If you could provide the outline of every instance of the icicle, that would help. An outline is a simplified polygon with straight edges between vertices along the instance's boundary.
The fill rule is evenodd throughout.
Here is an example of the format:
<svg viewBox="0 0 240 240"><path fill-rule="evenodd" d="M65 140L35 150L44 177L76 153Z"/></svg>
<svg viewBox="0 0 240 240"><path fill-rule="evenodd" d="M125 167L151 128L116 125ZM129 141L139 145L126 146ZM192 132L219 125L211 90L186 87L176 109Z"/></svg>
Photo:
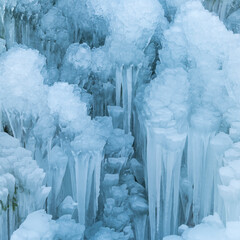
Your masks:
<svg viewBox="0 0 240 240"><path fill-rule="evenodd" d="M63 180L63 178L65 174L68 161L68 157L67 156L60 147L56 146L53 147L53 149L50 148L51 145L51 141L49 141L48 148L49 148L51 149L48 153L48 185L52 187L51 196L51 197L48 202L49 213L51 213L55 218L56 216L56 212L57 208L56 203L57 203L57 199L59 195Z"/></svg>
<svg viewBox="0 0 240 240"><path fill-rule="evenodd" d="M127 132L130 132L131 128L131 123L132 107L132 99L133 83L133 65L131 65L127 70L127 88L128 102L127 107L128 105L127 112Z"/></svg>
<svg viewBox="0 0 240 240"><path fill-rule="evenodd" d="M128 88L127 90L128 84L128 68L127 70L125 66L123 69L123 73L122 90L122 100L124 113L123 122L123 127L125 131L125 133L128 133Z"/></svg>
<svg viewBox="0 0 240 240"><path fill-rule="evenodd" d="M201 180L203 176L206 171L206 166L208 166L207 159L207 154L210 140L214 137L215 133L218 128L219 124L218 119L213 113L201 110L199 112L192 116L191 121L191 127L189 131L188 138L188 150L187 154L188 174L189 180L192 184L193 188L193 221L196 225L202 220L201 205L201 201L205 201L205 199L201 197L203 192L204 185L201 184ZM208 121L205 120L208 119Z"/></svg>
<svg viewBox="0 0 240 240"><path fill-rule="evenodd" d="M120 67L117 66L116 69L116 105L119 106L120 106L121 100L121 90L123 79L123 65Z"/></svg>
<svg viewBox="0 0 240 240"><path fill-rule="evenodd" d="M5 22L5 33L6 45L8 49L12 47L16 41L16 36L15 21L15 17L14 19L12 10L9 14L9 10L5 15L5 19L6 18L4 22Z"/></svg>
<svg viewBox="0 0 240 240"><path fill-rule="evenodd" d="M78 210L78 217L79 223L85 225L86 209L86 200L87 186L88 188L87 183L88 171L90 163L90 155L87 153L82 153L80 157L75 156L75 161L76 167L75 165L76 177L77 196Z"/></svg>
<svg viewBox="0 0 240 240"><path fill-rule="evenodd" d="M200 219L199 218L201 191L201 182L202 174L204 170L203 165L206 160L206 156L210 135L209 133L206 133L206 135L201 136L199 132L195 134L191 129L188 138L188 170L188 175L191 180L194 189L193 194L193 220L195 224L198 224ZM191 160L191 165L190 163Z"/></svg>
<svg viewBox="0 0 240 240"><path fill-rule="evenodd" d="M160 145L158 144L156 144L156 184L157 206L157 229L161 229L160 228L161 221L160 223L161 207L160 209L161 205L161 187L162 169L162 163L161 159L163 156L162 149Z"/></svg>
<svg viewBox="0 0 240 240"><path fill-rule="evenodd" d="M176 160L175 157L174 153L172 152L169 153L165 152L165 153L163 156L163 161L165 169L164 171L166 175L166 182L164 182L166 189L164 195L165 195L165 199L164 202L165 202L163 210L164 211L163 222L163 236L169 235L170 233L171 224L172 204L172 200L173 186L172 177L174 165Z"/></svg>
<svg viewBox="0 0 240 240"><path fill-rule="evenodd" d="M186 134L178 134L176 130L172 128L166 129L157 127L152 123L147 121L147 178L149 209L149 214L151 235L151 239L154 240L162 237L177 231L178 215L179 193L180 171L183 152L186 138Z"/></svg>
<svg viewBox="0 0 240 240"><path fill-rule="evenodd" d="M223 220L222 211L222 205L218 191L218 185L220 184L220 180L218 170L222 165L223 159L223 155L224 151L228 149L232 145L232 141L228 135L224 133L220 133L211 139L208 150L206 163L205 170L201 178L203 181L203 189L202 194L206 198L202 201L201 212L201 218L205 217L215 212L219 214Z"/></svg>
<svg viewBox="0 0 240 240"><path fill-rule="evenodd" d="M154 140L149 124L147 127L147 162L148 182L148 189L147 187L148 192L149 210L150 228L151 240L155 240L156 238L156 204L155 206L156 198L156 191L155 187L156 175L156 170L155 172L156 166L156 161L154 151Z"/></svg>
<svg viewBox="0 0 240 240"><path fill-rule="evenodd" d="M124 112L123 123L123 127L125 131L125 133L129 133L131 131L132 111L132 103L133 97L135 94L135 88L138 76L139 67L135 67L132 65L128 67L124 66L121 66L121 68L117 67L116 70L116 105L120 107L121 101L121 91L122 93L122 103Z"/></svg>
<svg viewBox="0 0 240 240"><path fill-rule="evenodd" d="M95 164L95 193L96 194L95 197L95 203L96 209L95 207L94 212L96 215L98 208L98 199L100 192L100 185L101 169L101 162L103 161L104 157L102 153L97 151L95 154L96 157L95 162L96 166ZM95 215L94 218L96 217Z"/></svg>
<svg viewBox="0 0 240 240"><path fill-rule="evenodd" d="M98 208L98 200L100 188L100 179L101 163L103 159L102 152L100 151L92 151L94 152L88 151L90 152L79 152L78 156L74 155L75 161L76 183L77 195L78 211L79 223L84 224L82 225L88 224L86 225L92 224L95 219ZM86 217L91 215L91 219ZM88 214L90 210L92 214Z"/></svg>
<svg viewBox="0 0 240 240"><path fill-rule="evenodd" d="M148 238L146 238L147 236L146 230L147 228L147 214L143 214L145 215L138 215L134 217L134 224L136 240L144 240Z"/></svg>

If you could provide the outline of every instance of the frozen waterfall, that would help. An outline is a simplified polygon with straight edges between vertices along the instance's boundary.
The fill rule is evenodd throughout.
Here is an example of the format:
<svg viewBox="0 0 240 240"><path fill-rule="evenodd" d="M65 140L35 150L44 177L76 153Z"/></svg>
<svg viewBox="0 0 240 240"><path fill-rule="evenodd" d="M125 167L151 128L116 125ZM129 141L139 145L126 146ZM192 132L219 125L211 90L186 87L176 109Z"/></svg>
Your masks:
<svg viewBox="0 0 240 240"><path fill-rule="evenodd" d="M40 0L0 0L0 240L169 240L240 240L240 235L240 69L240 2L235 0Z"/></svg>

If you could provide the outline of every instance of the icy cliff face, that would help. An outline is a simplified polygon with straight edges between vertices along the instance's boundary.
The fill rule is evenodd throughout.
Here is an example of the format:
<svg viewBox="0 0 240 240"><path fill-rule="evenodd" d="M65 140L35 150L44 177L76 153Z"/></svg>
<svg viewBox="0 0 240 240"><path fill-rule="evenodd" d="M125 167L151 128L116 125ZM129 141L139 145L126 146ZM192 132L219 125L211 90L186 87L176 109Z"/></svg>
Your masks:
<svg viewBox="0 0 240 240"><path fill-rule="evenodd" d="M161 239L168 240L204 240L208 239L239 240L240 200L240 102L239 60L240 48L239 1L183 0L123 0L119 1L97 0L1 0L0 5L0 227L0 240L46 239L131 240Z"/></svg>

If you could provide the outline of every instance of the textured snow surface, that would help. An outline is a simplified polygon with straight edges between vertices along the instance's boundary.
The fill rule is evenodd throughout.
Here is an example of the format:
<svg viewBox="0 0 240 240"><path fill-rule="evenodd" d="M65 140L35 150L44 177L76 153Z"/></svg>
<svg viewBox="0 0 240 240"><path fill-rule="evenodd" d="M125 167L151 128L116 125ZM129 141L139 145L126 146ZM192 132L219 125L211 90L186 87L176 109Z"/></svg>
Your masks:
<svg viewBox="0 0 240 240"><path fill-rule="evenodd" d="M44 210L39 210L28 215L26 219L21 225L18 230L13 233L11 240L42 240L46 239L51 240L55 239L78 240L83 239L84 227L79 224L75 223L75 221L71 219L71 216L65 215L60 218L56 221L52 220L52 216L47 214Z"/></svg>
<svg viewBox="0 0 240 240"><path fill-rule="evenodd" d="M44 78L42 74L44 69L45 62L45 58L39 54L37 50L33 50L25 48L16 47L1 55L0 60L0 64L1 68L0 72L1 96L1 102L6 110L15 110L21 113L36 115L41 111L42 111L41 107L47 99L44 99L45 89L43 85ZM34 75L34 82L33 79L33 73ZM25 103L28 102L28 105Z"/></svg>
<svg viewBox="0 0 240 240"><path fill-rule="evenodd" d="M235 240L239 239L240 234L239 225L240 227L239 222L228 222L225 228L219 217L216 213L214 216L209 216L203 219L201 224L198 225L193 228L188 228L183 232L181 237L177 236L173 236L165 237L164 240Z"/></svg>

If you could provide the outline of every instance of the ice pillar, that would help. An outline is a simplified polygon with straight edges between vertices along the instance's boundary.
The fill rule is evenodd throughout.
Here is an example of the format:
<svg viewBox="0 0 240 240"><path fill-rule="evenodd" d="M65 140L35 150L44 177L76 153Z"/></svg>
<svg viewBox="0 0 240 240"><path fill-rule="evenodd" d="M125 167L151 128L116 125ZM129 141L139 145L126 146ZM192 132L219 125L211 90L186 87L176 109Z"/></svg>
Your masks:
<svg viewBox="0 0 240 240"><path fill-rule="evenodd" d="M173 128L160 128L155 126L148 122L147 125L147 172L149 211L150 225L151 239L153 240L158 239L177 231L178 221L179 189L180 175L181 162L186 139L186 134L180 134Z"/></svg>
<svg viewBox="0 0 240 240"><path fill-rule="evenodd" d="M191 120L190 127L188 135L187 158L188 178L192 184L193 192L193 204L192 208L193 214L193 223L198 224L202 220L201 218L203 214L201 207L204 203L206 199L202 197L204 187L206 187L202 183L203 176L206 172L209 167L208 159L207 154L209 149L209 145L210 141L214 136L219 126L219 121L217 117L212 113L204 110L200 110L200 111L193 115L192 114Z"/></svg>

